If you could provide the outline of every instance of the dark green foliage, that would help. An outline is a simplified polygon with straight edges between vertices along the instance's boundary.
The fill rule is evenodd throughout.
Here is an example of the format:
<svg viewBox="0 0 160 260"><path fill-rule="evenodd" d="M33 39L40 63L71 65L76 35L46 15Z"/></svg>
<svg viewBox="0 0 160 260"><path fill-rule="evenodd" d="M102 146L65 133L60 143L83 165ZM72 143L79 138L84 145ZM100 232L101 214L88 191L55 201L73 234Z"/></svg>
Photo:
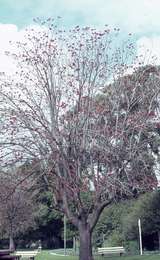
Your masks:
<svg viewBox="0 0 160 260"><path fill-rule="evenodd" d="M36 233L37 239L38 240L40 239L42 243L42 247L47 248L54 248L58 247L62 245L61 235L61 231L63 226L63 215L58 212L54 210L53 209L51 204L52 198L52 194L48 191L43 191L39 196L37 200L38 207L37 208L36 216L37 230L33 233Z"/></svg>
<svg viewBox="0 0 160 260"><path fill-rule="evenodd" d="M118 246L122 245L126 248L129 253L134 253L138 252L139 248L138 218L142 219L141 220L142 232L143 239L149 235L155 234L160 231L160 191L152 191L154 192L147 193L142 195L136 200L127 201L115 204L105 209L96 227L94 234L94 245L98 247L103 245L106 246Z"/></svg>
<svg viewBox="0 0 160 260"><path fill-rule="evenodd" d="M155 191L151 193L147 193L139 198L139 199L135 204L131 211L124 219L123 224L125 237L128 239L135 239L137 238L138 228L137 223L139 218L141 219L142 231L143 235L151 234L160 231L160 191Z"/></svg>
<svg viewBox="0 0 160 260"><path fill-rule="evenodd" d="M128 214L134 202L132 201L122 201L121 203L117 203L105 209L102 214L98 223L97 224L96 229L94 233L94 239L97 246L101 246L102 245L104 241L108 246L112 246L123 245L124 243L123 227L122 225L124 216Z"/></svg>

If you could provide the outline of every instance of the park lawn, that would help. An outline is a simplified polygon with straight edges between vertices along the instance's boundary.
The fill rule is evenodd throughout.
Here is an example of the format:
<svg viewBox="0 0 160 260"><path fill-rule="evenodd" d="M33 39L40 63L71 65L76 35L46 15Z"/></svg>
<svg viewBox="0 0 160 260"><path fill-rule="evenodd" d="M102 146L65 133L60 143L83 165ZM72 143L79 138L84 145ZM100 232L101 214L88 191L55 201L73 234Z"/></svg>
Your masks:
<svg viewBox="0 0 160 260"><path fill-rule="evenodd" d="M99 256L94 258L96 260L158 260L160 259L160 255L146 255L142 256L120 256L122 257L114 256L109 256L103 257ZM50 251L43 251L34 259L37 260L78 260L78 257L70 256L57 256L50 254Z"/></svg>
<svg viewBox="0 0 160 260"><path fill-rule="evenodd" d="M41 253L36 256L35 260L78 260L78 258L73 256L60 256L56 255L58 256L53 255L49 252L52 252L47 250L45 251L44 249Z"/></svg>

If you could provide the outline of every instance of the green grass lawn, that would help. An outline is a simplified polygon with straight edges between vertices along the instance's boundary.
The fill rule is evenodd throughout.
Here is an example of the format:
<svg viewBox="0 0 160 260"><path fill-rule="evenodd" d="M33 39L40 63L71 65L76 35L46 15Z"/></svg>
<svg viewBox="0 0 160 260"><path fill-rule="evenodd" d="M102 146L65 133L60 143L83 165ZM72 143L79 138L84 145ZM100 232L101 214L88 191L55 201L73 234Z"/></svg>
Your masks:
<svg viewBox="0 0 160 260"><path fill-rule="evenodd" d="M95 257L95 260L158 260L160 259L160 255L145 255L143 256L125 256L117 257L119 256L101 257L102 256ZM34 259L37 260L78 260L78 257L70 256L56 256L49 253L52 251L43 251Z"/></svg>
<svg viewBox="0 0 160 260"><path fill-rule="evenodd" d="M37 260L76 260L79 258L72 256L56 256L49 253L52 251L43 251L34 259Z"/></svg>

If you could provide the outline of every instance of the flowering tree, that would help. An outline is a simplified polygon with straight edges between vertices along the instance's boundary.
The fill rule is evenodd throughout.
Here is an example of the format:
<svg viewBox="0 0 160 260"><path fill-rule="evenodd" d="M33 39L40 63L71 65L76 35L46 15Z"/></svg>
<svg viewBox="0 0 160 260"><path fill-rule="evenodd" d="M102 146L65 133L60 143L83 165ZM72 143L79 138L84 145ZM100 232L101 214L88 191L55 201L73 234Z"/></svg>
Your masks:
<svg viewBox="0 0 160 260"><path fill-rule="evenodd" d="M152 67L142 69L141 73L126 76L126 71L130 68L128 64L135 50L129 40L123 43L123 47L117 47L117 40L118 28L111 33L107 26L102 32L87 27L82 29L78 26L67 32L58 29L52 22L42 23L38 32L33 28L26 32L26 41L18 43L19 51L14 56L19 67L16 75L12 80L8 79L3 80L1 86L1 111L2 125L1 130L2 138L0 156L2 165L11 165L15 163L24 163L29 160L33 166L40 165L41 171L49 188L52 192L54 208L64 213L68 218L78 229L80 238L80 260L93 260L91 240L92 232L104 207L115 201L132 197L139 193L153 188L157 183L152 169L153 161L148 157L149 151L148 141L144 134L148 131L152 132L152 119L155 115L156 104L159 82L158 71L152 71ZM148 77L152 72L152 78Z"/></svg>
<svg viewBox="0 0 160 260"><path fill-rule="evenodd" d="M0 178L1 176L0 193L0 227L1 233L6 235L9 236L10 240L10 249L13 250L15 249L14 240L14 238L18 233L23 232L29 227L30 227L34 226L35 222L34 221L34 211L35 207L34 204L33 193L27 191L28 184L24 184L24 180L20 185L20 182L17 174L9 173L10 172L6 173L1 173Z"/></svg>

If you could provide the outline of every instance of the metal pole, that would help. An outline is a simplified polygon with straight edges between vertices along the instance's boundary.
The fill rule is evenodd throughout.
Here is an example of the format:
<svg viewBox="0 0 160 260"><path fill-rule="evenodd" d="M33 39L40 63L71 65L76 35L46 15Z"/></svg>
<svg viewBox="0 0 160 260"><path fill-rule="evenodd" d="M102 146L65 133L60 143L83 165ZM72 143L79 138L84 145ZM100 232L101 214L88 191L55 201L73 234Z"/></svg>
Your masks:
<svg viewBox="0 0 160 260"><path fill-rule="evenodd" d="M76 237L74 235L73 240L73 249L75 255L76 253Z"/></svg>
<svg viewBox="0 0 160 260"><path fill-rule="evenodd" d="M66 255L66 216L64 214L64 255Z"/></svg>
<svg viewBox="0 0 160 260"><path fill-rule="evenodd" d="M142 238L141 225L141 221L142 220L138 219L138 223L139 233L139 237L140 251L140 255L142 255L143 254L142 249Z"/></svg>

